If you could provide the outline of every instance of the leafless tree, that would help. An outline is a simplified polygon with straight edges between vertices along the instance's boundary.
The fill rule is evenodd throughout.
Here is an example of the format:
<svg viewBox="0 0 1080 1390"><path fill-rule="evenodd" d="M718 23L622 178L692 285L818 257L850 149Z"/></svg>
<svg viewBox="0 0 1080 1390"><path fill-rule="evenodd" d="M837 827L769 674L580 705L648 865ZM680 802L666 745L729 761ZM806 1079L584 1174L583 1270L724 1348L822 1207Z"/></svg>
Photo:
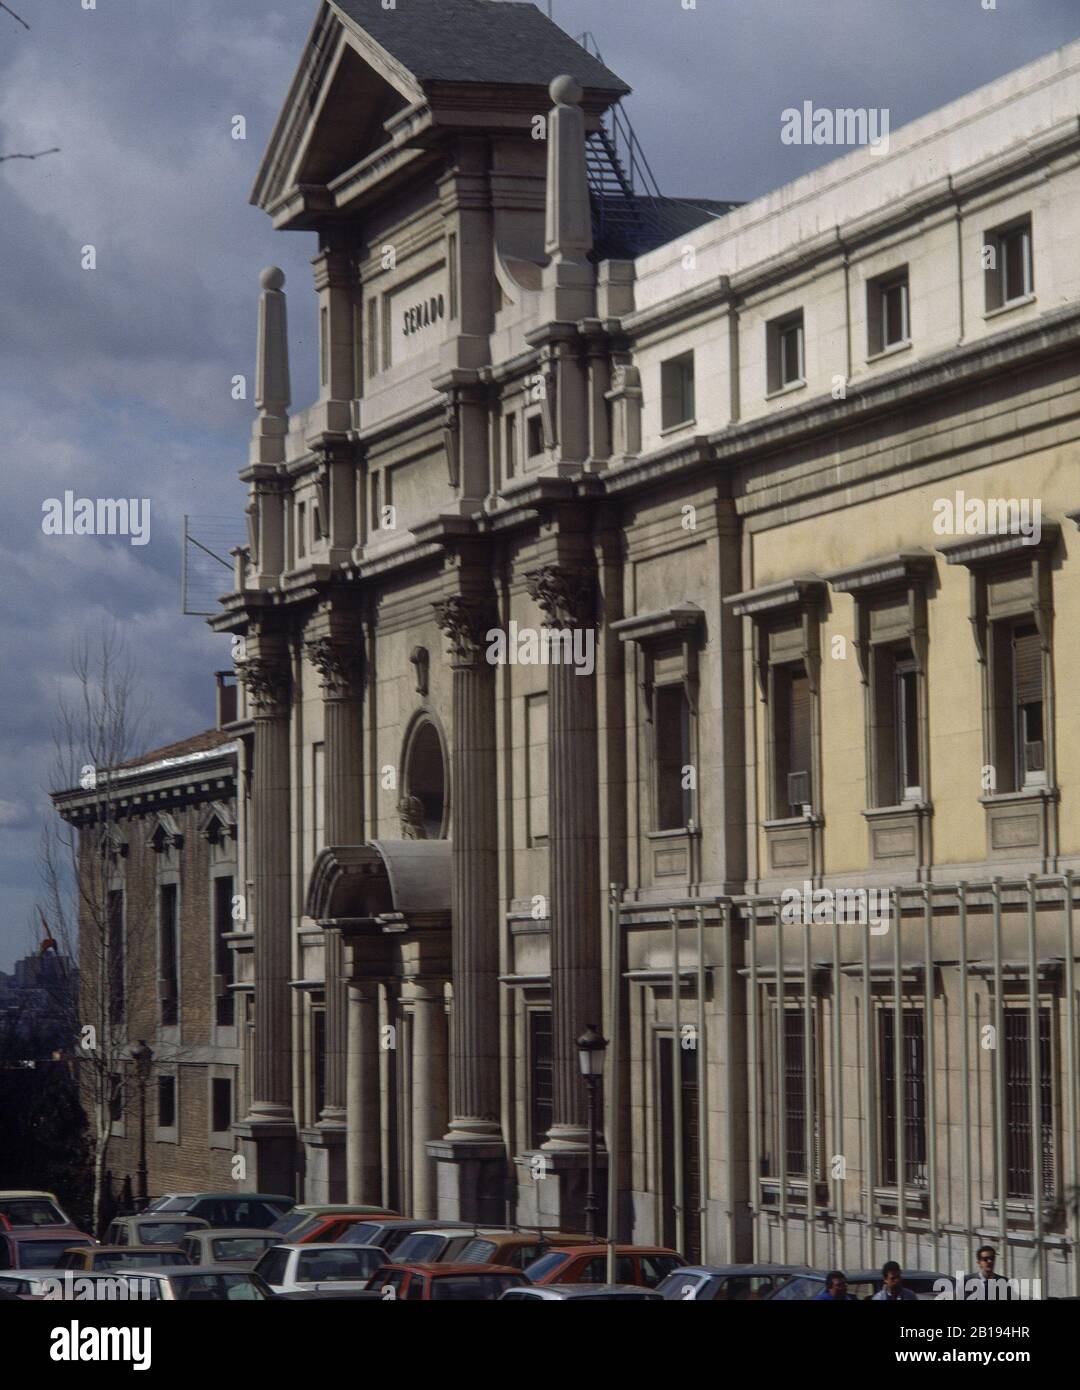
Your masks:
<svg viewBox="0 0 1080 1390"><path fill-rule="evenodd" d="M54 147L47 150L39 151L31 154L25 153L17 153L5 155L0 155L0 163L12 160L35 160L46 155L59 152L59 147ZM4 2L0 0L0 8L10 16L25 29L29 31L30 26L17 12Z"/></svg>
<svg viewBox="0 0 1080 1390"><path fill-rule="evenodd" d="M143 730L147 710L135 665L115 628L105 628L97 640L83 639L74 648L67 689L59 696L55 718L52 781L54 798L77 790L77 812L69 798L44 824L42 842L43 925L61 957L78 961L79 991L63 991L69 1033L77 1058L83 1107L89 1121L93 1155L93 1216L95 1229L100 1229L106 1171L116 1115L124 1108L134 1081L126 981L154 959L155 905L153 887L142 875L124 873L127 844L117 820L117 779L114 771L145 749Z"/></svg>

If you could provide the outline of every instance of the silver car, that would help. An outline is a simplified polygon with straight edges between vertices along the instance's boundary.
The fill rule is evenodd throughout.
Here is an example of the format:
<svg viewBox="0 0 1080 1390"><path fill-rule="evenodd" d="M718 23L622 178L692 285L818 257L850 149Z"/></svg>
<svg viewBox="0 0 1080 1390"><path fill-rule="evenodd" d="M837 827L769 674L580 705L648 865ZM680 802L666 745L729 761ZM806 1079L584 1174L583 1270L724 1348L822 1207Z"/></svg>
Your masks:
<svg viewBox="0 0 1080 1390"><path fill-rule="evenodd" d="M524 1286L508 1289L500 1295L499 1301L545 1300L558 1301L589 1299L604 1301L666 1301L656 1291L633 1285L619 1284Z"/></svg>
<svg viewBox="0 0 1080 1390"><path fill-rule="evenodd" d="M275 1294L330 1291L365 1290L371 1275L388 1260L384 1249L373 1246L346 1246L339 1243L314 1243L276 1246L265 1252L253 1270Z"/></svg>

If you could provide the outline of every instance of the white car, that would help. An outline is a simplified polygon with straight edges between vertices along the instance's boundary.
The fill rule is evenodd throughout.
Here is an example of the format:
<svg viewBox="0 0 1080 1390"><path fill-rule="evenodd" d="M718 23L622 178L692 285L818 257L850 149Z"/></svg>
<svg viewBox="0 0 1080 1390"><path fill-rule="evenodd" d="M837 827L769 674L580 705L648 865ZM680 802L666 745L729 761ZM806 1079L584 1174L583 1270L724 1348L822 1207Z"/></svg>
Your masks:
<svg viewBox="0 0 1080 1390"><path fill-rule="evenodd" d="M254 1272L276 1293L296 1293L316 1291L365 1290L370 1277L388 1258L384 1249L374 1246L347 1246L333 1243L280 1244L266 1251L254 1267Z"/></svg>

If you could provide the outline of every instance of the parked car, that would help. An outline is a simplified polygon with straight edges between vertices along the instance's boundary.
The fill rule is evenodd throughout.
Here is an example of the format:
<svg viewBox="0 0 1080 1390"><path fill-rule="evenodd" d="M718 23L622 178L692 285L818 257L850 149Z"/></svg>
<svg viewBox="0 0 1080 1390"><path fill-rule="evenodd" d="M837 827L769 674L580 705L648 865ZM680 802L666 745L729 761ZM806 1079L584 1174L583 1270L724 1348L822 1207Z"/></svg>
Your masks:
<svg viewBox="0 0 1080 1390"><path fill-rule="evenodd" d="M523 1270L550 1249L594 1244L593 1239L585 1235L548 1232L519 1232L507 1234L477 1229L456 1255L446 1257L465 1264L493 1263Z"/></svg>
<svg viewBox="0 0 1080 1390"><path fill-rule="evenodd" d="M771 1264L738 1264L725 1266L689 1265L676 1269L657 1285L657 1291L667 1301L760 1301L769 1297L778 1289L798 1275L813 1273L808 1268Z"/></svg>
<svg viewBox="0 0 1080 1390"><path fill-rule="evenodd" d="M347 1228L335 1243L342 1245L375 1245L383 1247L391 1256L406 1237L417 1231L435 1231L452 1230L471 1234L476 1228L466 1223L390 1216L373 1218L369 1221L358 1222Z"/></svg>
<svg viewBox="0 0 1080 1390"><path fill-rule="evenodd" d="M72 1225L71 1219L62 1209L55 1195L51 1192L28 1190L0 1190L0 1214L9 1228ZM5 1222L0 1220L0 1227L4 1226Z"/></svg>
<svg viewBox="0 0 1080 1390"><path fill-rule="evenodd" d="M177 1267L164 1271L137 1271L113 1276L126 1280L133 1291L132 1297L156 1301L264 1301L273 1297L271 1290L254 1272L228 1265Z"/></svg>
<svg viewBox="0 0 1080 1390"><path fill-rule="evenodd" d="M212 1228L236 1227L269 1229L280 1216L294 1207L295 1203L291 1197L273 1194L232 1192L228 1193L167 1193L146 1209L157 1214L183 1214L204 1219Z"/></svg>
<svg viewBox="0 0 1080 1390"><path fill-rule="evenodd" d="M522 1272L509 1267L420 1262L411 1264L388 1263L376 1270L369 1281L368 1288L378 1290L386 1301L497 1301L507 1289L525 1285L529 1282Z"/></svg>
<svg viewBox="0 0 1080 1390"><path fill-rule="evenodd" d="M76 1246L93 1247L98 1243L93 1238L68 1224L27 1228L17 1227L0 1232L0 1269L7 1270L34 1269L54 1269L60 1259L68 1249Z"/></svg>
<svg viewBox="0 0 1080 1390"><path fill-rule="evenodd" d="M391 1216L397 1215L382 1206L371 1206L340 1204L302 1205L295 1206L278 1218L271 1227L281 1241L296 1243L312 1239L316 1229L323 1234L313 1238L334 1241L342 1235L346 1226L370 1217Z"/></svg>
<svg viewBox="0 0 1080 1390"><path fill-rule="evenodd" d="M159 1269L193 1263L179 1246L158 1244L146 1246L111 1246L77 1247L66 1250L56 1264L57 1269L85 1272L96 1272L120 1269Z"/></svg>
<svg viewBox="0 0 1080 1390"><path fill-rule="evenodd" d="M396 1247L393 1262L402 1264L417 1263L460 1262L460 1252L480 1235L480 1228L473 1227L463 1230L450 1230L429 1227L409 1233ZM500 1228L495 1231L495 1235L513 1236L514 1232L508 1228ZM485 1260L471 1260L467 1263L502 1263L501 1261Z"/></svg>
<svg viewBox="0 0 1080 1390"><path fill-rule="evenodd" d="M768 1297L770 1301L803 1301L812 1299L824 1291L828 1270L808 1270L787 1282ZM952 1276L921 1270L905 1270L901 1275L903 1287L915 1294L919 1301L935 1300L935 1284L944 1278L951 1289L953 1282ZM846 1272L848 1292L860 1300L870 1299L881 1287L883 1282L880 1269L863 1269Z"/></svg>
<svg viewBox="0 0 1080 1390"><path fill-rule="evenodd" d="M180 1245L191 1264L235 1265L242 1268L253 1268L263 1254L281 1240L273 1232L260 1229L230 1228L209 1228L190 1231Z"/></svg>
<svg viewBox="0 0 1080 1390"><path fill-rule="evenodd" d="M182 1215L171 1216L165 1215L144 1214L114 1218L106 1231L103 1244L115 1246L178 1245L194 1230L208 1228L209 1223L198 1217Z"/></svg>
<svg viewBox="0 0 1080 1390"><path fill-rule="evenodd" d="M40 1271L26 1272L21 1273L0 1272L0 1300L39 1301L49 1297L54 1287L48 1273Z"/></svg>
<svg viewBox="0 0 1080 1390"><path fill-rule="evenodd" d="M607 1245L596 1244L569 1248L554 1248L526 1267L524 1272L530 1282L541 1285L594 1283L607 1283ZM617 1245L616 1250L616 1283L654 1288L675 1269L687 1263L676 1251L662 1247L627 1245Z"/></svg>
<svg viewBox="0 0 1080 1390"><path fill-rule="evenodd" d="M561 1301L584 1299L600 1301L664 1301L662 1295L655 1291L632 1285L609 1284L593 1285L571 1285L526 1286L508 1289L500 1296L499 1301L517 1301L528 1300Z"/></svg>
<svg viewBox="0 0 1080 1390"><path fill-rule="evenodd" d="M325 1244L275 1245L263 1254L254 1269L274 1293L332 1290L344 1287L364 1289L375 1270L387 1262L386 1252L378 1247Z"/></svg>

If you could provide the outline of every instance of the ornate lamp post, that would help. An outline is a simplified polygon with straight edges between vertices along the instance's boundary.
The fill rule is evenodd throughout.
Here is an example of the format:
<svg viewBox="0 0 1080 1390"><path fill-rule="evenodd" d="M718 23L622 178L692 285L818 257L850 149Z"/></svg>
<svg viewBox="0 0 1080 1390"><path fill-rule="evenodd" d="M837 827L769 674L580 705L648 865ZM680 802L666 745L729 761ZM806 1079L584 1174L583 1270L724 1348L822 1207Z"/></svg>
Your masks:
<svg viewBox="0 0 1080 1390"><path fill-rule="evenodd" d="M140 1106L140 1137L139 1160L137 1172L139 1209L145 1209L148 1202L148 1183L146 1141L146 1088L154 1055L153 1051L144 1040L140 1041L130 1049L130 1055L136 1067L139 1086Z"/></svg>
<svg viewBox="0 0 1080 1390"><path fill-rule="evenodd" d="M587 1120L589 1136L588 1173L588 1187L585 1207L588 1237L595 1242L598 1206L596 1196L597 1120L596 1093L598 1084L603 1076L607 1043L594 1024L588 1024L586 1030L577 1040L577 1045L580 1068L588 1089L588 1107Z"/></svg>

